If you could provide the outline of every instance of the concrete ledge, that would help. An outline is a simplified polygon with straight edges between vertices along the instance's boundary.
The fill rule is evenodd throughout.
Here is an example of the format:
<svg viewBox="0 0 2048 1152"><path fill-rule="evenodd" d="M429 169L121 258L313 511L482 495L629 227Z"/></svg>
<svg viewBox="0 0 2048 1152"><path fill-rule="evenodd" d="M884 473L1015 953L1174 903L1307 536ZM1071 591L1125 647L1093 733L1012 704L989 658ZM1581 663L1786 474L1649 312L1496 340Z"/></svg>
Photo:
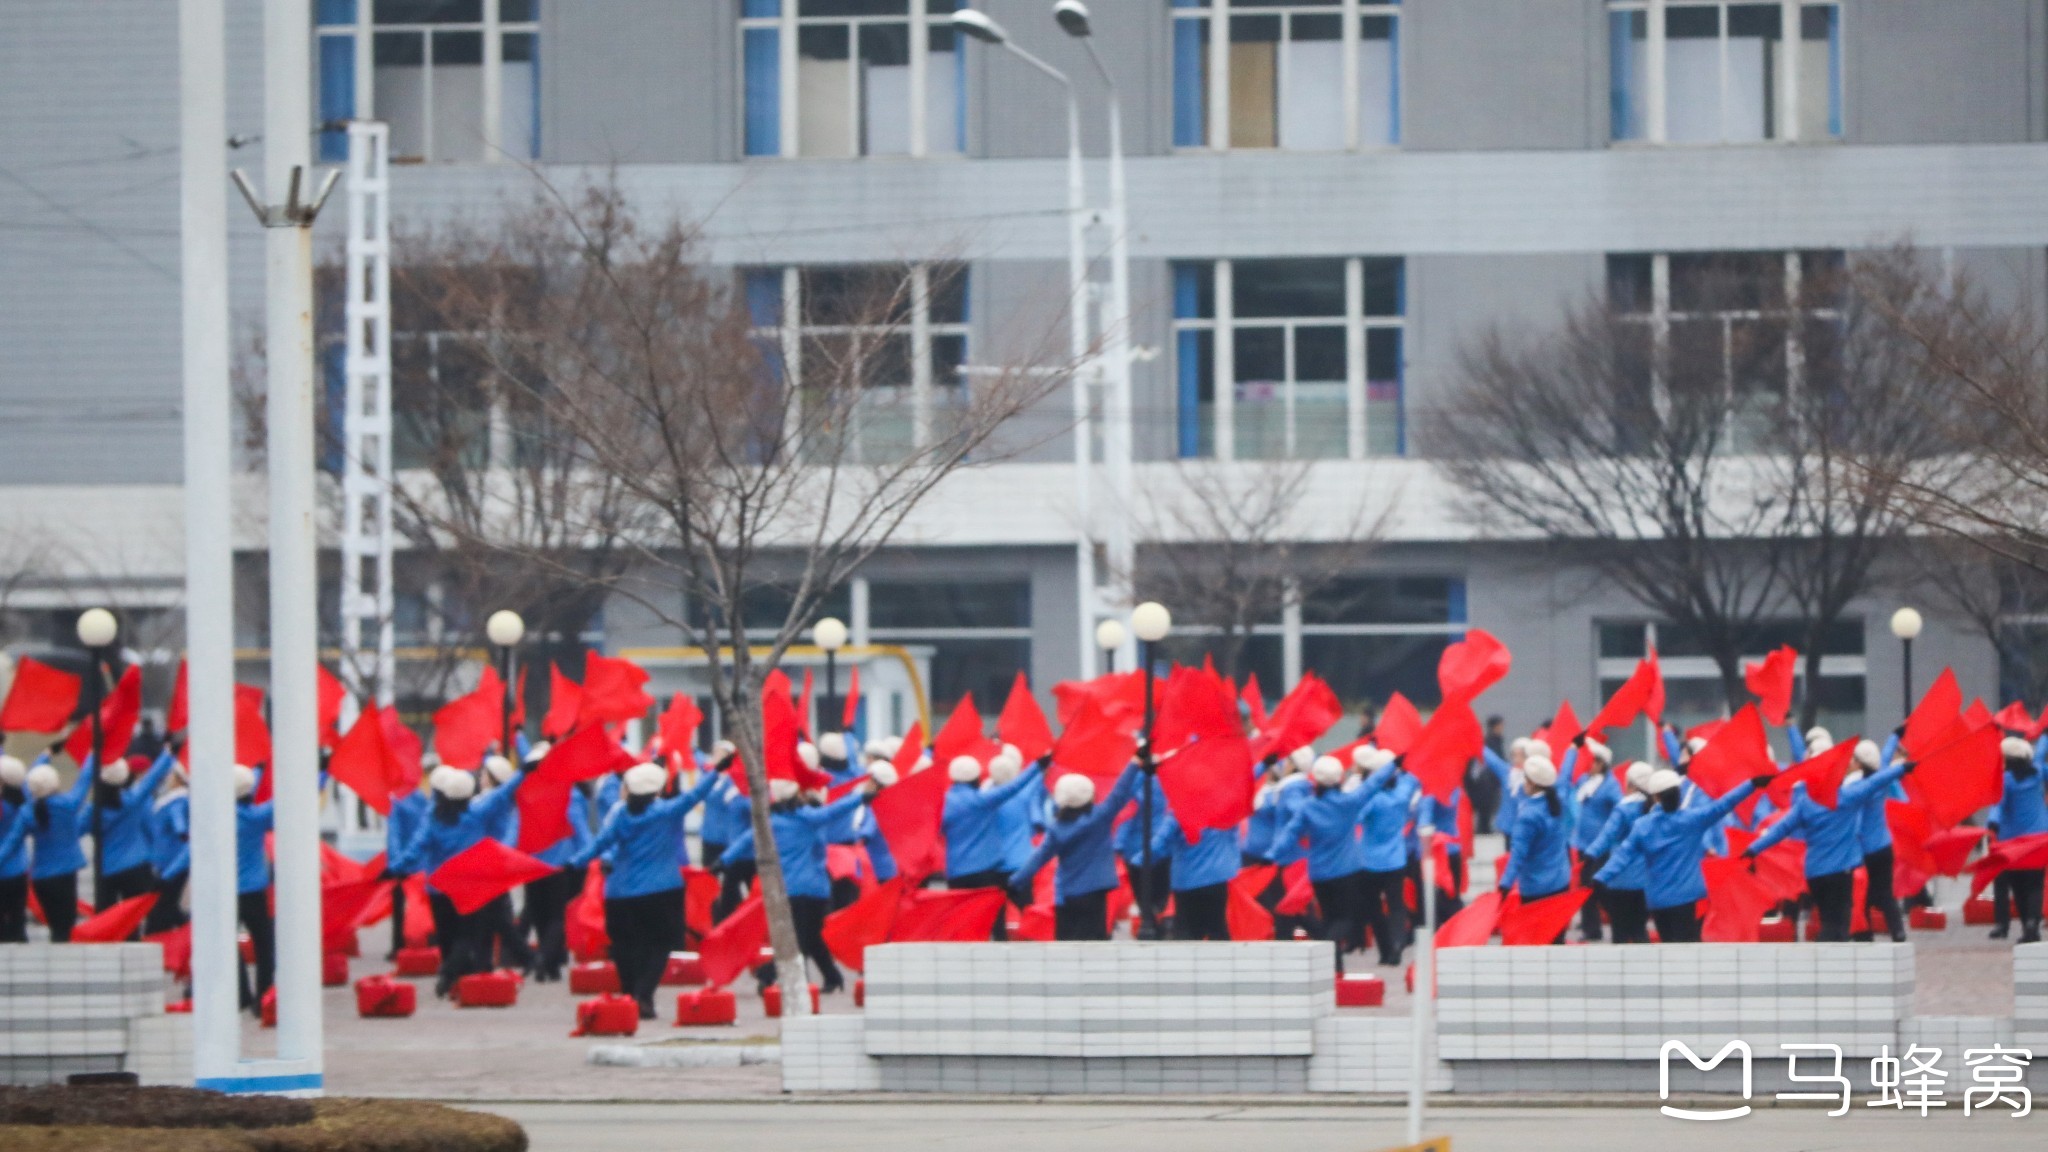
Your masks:
<svg viewBox="0 0 2048 1152"><path fill-rule="evenodd" d="M782 1063L781 1045L681 1045L656 1043L639 1044L593 1045L588 1052L587 1063L598 1066L650 1068L686 1068L735 1067Z"/></svg>

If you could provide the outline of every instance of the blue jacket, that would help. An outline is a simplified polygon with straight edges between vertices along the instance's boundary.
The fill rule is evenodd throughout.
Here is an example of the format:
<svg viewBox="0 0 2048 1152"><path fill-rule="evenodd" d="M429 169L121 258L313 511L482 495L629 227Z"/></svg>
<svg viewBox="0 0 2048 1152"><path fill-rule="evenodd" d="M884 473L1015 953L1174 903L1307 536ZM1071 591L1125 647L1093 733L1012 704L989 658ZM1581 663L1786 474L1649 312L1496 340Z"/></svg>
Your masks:
<svg viewBox="0 0 2048 1152"><path fill-rule="evenodd" d="M1276 859L1283 850L1305 834L1308 839L1308 870L1311 880L1330 880L1366 870L1365 852L1356 828L1375 799L1391 803L1388 786L1393 780L1394 767L1390 765L1378 771L1360 787L1348 792L1320 788L1290 817L1268 849L1268 859Z"/></svg>
<svg viewBox="0 0 2048 1152"><path fill-rule="evenodd" d="M605 882L606 899L621 899L681 889L682 881L677 855L684 836L684 817L716 785L717 777L706 774L692 788L673 797L653 800L645 809L635 814L624 800L609 810L597 834L567 858L567 867L581 871L600 855L611 852L612 870Z"/></svg>
<svg viewBox="0 0 2048 1152"><path fill-rule="evenodd" d="M504 809L512 807L526 775L523 771L506 784L475 799L452 821L443 821L430 809L404 851L388 865L397 875L430 874L450 859L488 837L488 830L498 825Z"/></svg>
<svg viewBox="0 0 2048 1152"><path fill-rule="evenodd" d="M858 842L865 847L877 881L886 882L894 878L900 873L892 853L870 808L863 806L854 813L854 821L858 836Z"/></svg>
<svg viewBox="0 0 2048 1152"><path fill-rule="evenodd" d="M1043 823L1044 812L1049 800L1043 791L1026 791L1010 798L998 811L998 833L1002 841L1002 867L1005 872L1015 872L1032 853L1034 833Z"/></svg>
<svg viewBox="0 0 2048 1152"><path fill-rule="evenodd" d="M1596 858L1610 855L1628 835L1649 806L1649 800L1639 793L1630 795L1617 804L1600 832L1593 840L1584 854ZM1620 867L1605 866L1595 875L1598 882L1612 889L1641 892L1647 885L1647 869L1644 859L1639 854L1619 863Z"/></svg>
<svg viewBox="0 0 2048 1152"><path fill-rule="evenodd" d="M1552 815L1548 802L1542 798L1525 796L1519 804L1511 833L1511 854L1509 863L1499 880L1499 888L1519 887L1524 901L1531 901L1559 893L1571 886L1569 831L1561 797L1558 814Z"/></svg>
<svg viewBox="0 0 2048 1152"><path fill-rule="evenodd" d="M152 866L160 879L172 879L184 875L189 869L190 801L189 792L181 789L153 802L147 826Z"/></svg>
<svg viewBox="0 0 2048 1152"><path fill-rule="evenodd" d="M1521 799L1520 790L1514 787L1512 779L1514 770L1509 761L1487 746L1482 751L1483 764L1495 775L1500 791L1500 803L1495 815L1495 826L1504 831L1511 831Z"/></svg>
<svg viewBox="0 0 2048 1152"><path fill-rule="evenodd" d="M565 813L570 829L569 833L534 855L542 862L563 868L591 841L593 834L590 824L590 802L580 788L572 787L566 800ZM516 847L516 838L511 844ZM679 856L678 863L684 862Z"/></svg>
<svg viewBox="0 0 2048 1152"><path fill-rule="evenodd" d="M1865 857L1890 847L1894 843L1887 817L1887 801L1909 799L1901 784L1893 783L1879 800L1865 805L1861 810L1858 827L1860 848ZM1891 767L1898 740L1895 733L1884 745L1880 755L1880 768Z"/></svg>
<svg viewBox="0 0 2048 1152"><path fill-rule="evenodd" d="M431 813L433 802L427 794L416 790L392 798L390 811L386 819L386 860L394 875L404 876L411 873L398 869L397 864Z"/></svg>
<svg viewBox="0 0 2048 1152"><path fill-rule="evenodd" d="M2044 802L2044 774L2038 769L2023 779L2008 771L2004 773L2003 793L1992 813L1992 821L1996 829L1996 838L2000 841L2048 831L2048 802Z"/></svg>
<svg viewBox="0 0 2048 1152"><path fill-rule="evenodd" d="M1281 781L1269 794L1269 803L1262 809L1255 809L1252 821L1257 821L1261 811L1270 813L1260 835L1247 837L1245 845L1246 850L1283 868L1305 858L1307 849L1296 839L1282 841L1277 834L1314 796L1314 785L1304 775L1296 774ZM1281 855L1268 857L1264 853L1277 851Z"/></svg>
<svg viewBox="0 0 2048 1152"><path fill-rule="evenodd" d="M516 846L519 837L518 810L515 804L494 808L492 818L486 822L485 836L508 846ZM492 787L491 794L513 786L511 780L505 784ZM513 780L519 779L521 774L516 772Z"/></svg>
<svg viewBox="0 0 2048 1152"><path fill-rule="evenodd" d="M858 790L834 802L821 806L772 811L770 821L789 896L830 898L831 882L826 863L827 834L832 825L866 802L866 797ZM751 828L730 843L720 862L729 864L741 858L736 852L754 853L754 836Z"/></svg>
<svg viewBox="0 0 2048 1152"><path fill-rule="evenodd" d="M1114 848L1129 868L1136 868L1142 865L1144 844L1143 815L1143 802L1148 789L1151 795L1155 837L1159 822L1170 807L1155 772L1150 779L1148 788L1141 788L1131 800L1138 806L1132 809L1130 817L1115 828Z"/></svg>
<svg viewBox="0 0 2048 1152"><path fill-rule="evenodd" d="M263 892L270 886L270 869L264 841L273 826L273 805L268 802L259 804L243 800L236 803L236 828L237 894L244 895Z"/></svg>
<svg viewBox="0 0 2048 1152"><path fill-rule="evenodd" d="M716 774L720 782L706 798L699 832L700 838L706 845L723 846L750 827L749 801L723 772Z"/></svg>
<svg viewBox="0 0 2048 1152"><path fill-rule="evenodd" d="M1043 839L1009 881L1013 888L1026 888L1046 862L1057 855L1059 862L1055 880L1055 903L1063 903L1068 899L1115 888L1118 881L1111 844L1112 828L1117 815L1138 789L1142 771L1134 764L1127 767L1107 797L1073 819L1052 819L1047 825Z"/></svg>
<svg viewBox="0 0 2048 1152"><path fill-rule="evenodd" d="M1626 878L1631 868L1642 866L1646 880L1646 903L1653 910L1695 903L1707 894L1701 866L1706 851L1703 834L1756 790L1752 782L1745 781L1719 798L1671 813L1655 803L1635 821L1626 838L1616 847L1595 879L1613 886L1610 877Z"/></svg>
<svg viewBox="0 0 2048 1152"><path fill-rule="evenodd" d="M1578 849L1582 855L1596 855L1589 849L1599 839L1615 809L1622 799L1621 789L1612 770L1600 776L1590 789L1586 789L1584 781L1574 791L1575 795L1585 789L1579 803L1578 819L1572 837L1572 847Z"/></svg>
<svg viewBox="0 0 2048 1152"><path fill-rule="evenodd" d="M1827 809L1811 798L1801 785L1794 788L1794 801L1788 812L1764 831L1750 847L1750 853L1761 853L1786 838L1797 837L1806 843L1805 874L1810 878L1848 871L1864 863L1859 829L1864 807L1877 806L1892 785L1904 775L1907 764L1900 763L1856 782L1841 786L1835 809Z"/></svg>
<svg viewBox="0 0 2048 1152"><path fill-rule="evenodd" d="M1458 817L1463 795L1461 787L1453 790L1449 799L1440 801L1426 792L1422 793L1415 811L1415 822L1410 833L1411 855L1419 849L1419 830L1425 825L1449 836L1446 849L1450 855L1461 855L1462 843L1458 838Z"/></svg>
<svg viewBox="0 0 2048 1152"><path fill-rule="evenodd" d="M1011 801L1036 787L1042 792L1042 768L1035 762L1005 785L982 788L970 783L953 783L944 797L942 829L946 844L946 875L953 878L1000 869L1004 867L1006 843L1002 818L1003 810Z"/></svg>
<svg viewBox="0 0 2048 1152"><path fill-rule="evenodd" d="M1205 829L1194 843L1188 843L1176 818L1169 812L1155 835L1153 849L1155 859L1170 857L1174 860L1170 878L1172 890L1178 892L1228 883L1238 875L1241 855L1235 829Z"/></svg>
<svg viewBox="0 0 2048 1152"><path fill-rule="evenodd" d="M110 875L149 864L151 859L148 824L155 792L176 762L173 752L167 745L146 772L118 791L119 804L101 807L96 793L87 810L87 828L96 828L105 840L101 855L102 868Z"/></svg>
<svg viewBox="0 0 2048 1152"><path fill-rule="evenodd" d="M1403 871L1410 857L1408 829L1415 796L1420 792L1420 786L1414 777L1395 766L1390 766L1381 774L1376 774L1361 787L1374 792L1360 816L1362 858L1366 869L1378 872Z"/></svg>
<svg viewBox="0 0 2048 1152"><path fill-rule="evenodd" d="M38 880L73 874L86 867L87 861L79 841L85 830L81 819L97 773L96 757L88 756L86 764L71 788L40 800L30 800L28 806L29 817L21 829L35 844L31 877ZM0 858L8 855L10 846L0 843Z"/></svg>
<svg viewBox="0 0 2048 1152"><path fill-rule="evenodd" d="M11 879L25 875L30 868L30 855L27 844L26 830L29 817L27 804L7 804L0 801L0 879Z"/></svg>

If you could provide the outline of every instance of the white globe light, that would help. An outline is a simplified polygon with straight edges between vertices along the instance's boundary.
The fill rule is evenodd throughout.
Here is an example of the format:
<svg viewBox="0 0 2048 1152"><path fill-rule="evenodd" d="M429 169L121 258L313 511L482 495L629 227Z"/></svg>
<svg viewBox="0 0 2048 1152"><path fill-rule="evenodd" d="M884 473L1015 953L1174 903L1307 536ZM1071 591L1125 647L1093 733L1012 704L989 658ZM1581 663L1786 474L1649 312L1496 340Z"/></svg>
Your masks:
<svg viewBox="0 0 2048 1152"><path fill-rule="evenodd" d="M1127 639L1127 632L1122 623L1113 619L1105 619L1099 623L1095 631L1095 641L1098 647L1106 652L1122 648Z"/></svg>
<svg viewBox="0 0 2048 1152"><path fill-rule="evenodd" d="M500 647L510 647L516 645L523 639L525 627L522 617L516 612L509 610L499 610L489 617L486 624L486 633L491 643Z"/></svg>
<svg viewBox="0 0 2048 1152"><path fill-rule="evenodd" d="M118 629L117 621L111 612L103 608L92 608L81 614L77 622L76 633L79 640L85 647L96 649L108 646L115 640Z"/></svg>
<svg viewBox="0 0 2048 1152"><path fill-rule="evenodd" d="M848 639L848 628L844 622L834 617L825 617L816 622L812 630L813 643L819 648L829 652L835 652L844 646Z"/></svg>
<svg viewBox="0 0 2048 1152"><path fill-rule="evenodd" d="M1132 630L1140 640L1150 643L1164 639L1171 630L1171 615L1167 608L1156 602L1148 601L1137 606L1133 611L1131 617Z"/></svg>
<svg viewBox="0 0 2048 1152"><path fill-rule="evenodd" d="M1902 607L1893 614L1890 621L1890 628L1894 636L1902 640L1912 640L1919 636L1924 626L1924 621L1920 612L1910 607Z"/></svg>

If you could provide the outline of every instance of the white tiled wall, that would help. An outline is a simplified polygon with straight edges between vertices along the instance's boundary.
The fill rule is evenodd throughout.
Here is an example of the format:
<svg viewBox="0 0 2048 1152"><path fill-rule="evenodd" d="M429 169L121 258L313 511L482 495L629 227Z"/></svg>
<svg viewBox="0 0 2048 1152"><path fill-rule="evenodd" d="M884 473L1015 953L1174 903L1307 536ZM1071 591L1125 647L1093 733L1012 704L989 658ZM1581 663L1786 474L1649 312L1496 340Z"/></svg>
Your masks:
<svg viewBox="0 0 2048 1152"><path fill-rule="evenodd" d="M13 944L0 947L0 1082L24 1084L59 1082L74 1072L123 1071L131 1043L131 1025L135 1020L163 1016L165 978L158 944Z"/></svg>
<svg viewBox="0 0 2048 1152"><path fill-rule="evenodd" d="M158 1014L133 1017L129 1022L129 1035L124 1070L135 1073L142 1085L191 1086L194 1081L191 1019L189 1015Z"/></svg>
<svg viewBox="0 0 2048 1152"><path fill-rule="evenodd" d="M1315 1092L1405 1093L1408 1089L1413 1026L1408 1016L1330 1015L1317 1020L1315 1028L1315 1052L1308 1062L1308 1091ZM1429 1092L1449 1092L1453 1087L1450 1067L1440 1061L1431 1061Z"/></svg>
<svg viewBox="0 0 2048 1152"><path fill-rule="evenodd" d="M2039 1052L2048 1052L2048 943L2017 945L2014 949L2014 1001L2013 1038L2018 1045Z"/></svg>
<svg viewBox="0 0 2048 1152"><path fill-rule="evenodd" d="M784 1018L781 1033L781 1054L784 1091L875 1091L882 1087L879 1062L867 1054L864 1044L865 1019L857 1013Z"/></svg>

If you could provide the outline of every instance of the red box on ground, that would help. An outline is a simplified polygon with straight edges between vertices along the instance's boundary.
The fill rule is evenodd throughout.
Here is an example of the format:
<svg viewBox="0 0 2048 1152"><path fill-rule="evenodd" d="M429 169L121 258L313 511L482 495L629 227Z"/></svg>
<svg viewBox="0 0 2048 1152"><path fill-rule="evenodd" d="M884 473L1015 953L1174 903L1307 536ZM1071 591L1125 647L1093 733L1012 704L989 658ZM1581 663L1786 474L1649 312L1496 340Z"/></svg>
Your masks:
<svg viewBox="0 0 2048 1152"><path fill-rule="evenodd" d="M572 995L585 996L598 996L620 993L621 987L615 965L609 961L574 964L569 972L569 990Z"/></svg>
<svg viewBox="0 0 2048 1152"><path fill-rule="evenodd" d="M433 947L410 947L400 949L395 956L394 973L400 976L417 977L437 975L440 967L440 950Z"/></svg>
<svg viewBox="0 0 2048 1152"><path fill-rule="evenodd" d="M461 977L456 984L456 999L458 1007L509 1007L517 1003L520 980L517 974L509 971L500 970L491 972L477 973Z"/></svg>
<svg viewBox="0 0 2048 1152"><path fill-rule="evenodd" d="M703 964L697 953L692 952L672 953L667 961L661 984L667 986L700 986L706 982Z"/></svg>
<svg viewBox="0 0 2048 1152"><path fill-rule="evenodd" d="M269 1029L277 1028L277 990L273 988L264 993L260 1001L260 1013L261 1027Z"/></svg>
<svg viewBox="0 0 2048 1152"><path fill-rule="evenodd" d="M762 992L764 1011L769 1018L779 1018L782 1013L782 999L780 985L768 985ZM808 988L812 1014L817 1014L820 1007L820 988L815 984L809 984Z"/></svg>
<svg viewBox="0 0 2048 1152"><path fill-rule="evenodd" d="M1349 1008L1382 1006L1385 998L1385 985L1379 977L1367 975L1347 975L1336 977L1336 1003L1338 1007Z"/></svg>
<svg viewBox="0 0 2048 1152"><path fill-rule="evenodd" d="M675 1023L677 1027L733 1025L736 1021L736 996L727 988L704 988L680 994L677 999L677 1015Z"/></svg>
<svg viewBox="0 0 2048 1152"><path fill-rule="evenodd" d="M864 980L856 980L853 989L853 1002L856 1007L864 1007Z"/></svg>
<svg viewBox="0 0 2048 1152"><path fill-rule="evenodd" d="M1908 915L1909 926L1913 929L1927 931L1944 931L1948 926L1948 919L1945 910L1930 908L1913 908Z"/></svg>
<svg viewBox="0 0 2048 1152"><path fill-rule="evenodd" d="M636 1033L639 1023L638 1005L631 997L620 995L606 995L579 1003L577 1007L577 1025L571 1036L631 1036Z"/></svg>
<svg viewBox="0 0 2048 1152"><path fill-rule="evenodd" d="M1995 923L1995 909L1991 899L1980 896L1967 900L1963 907L1963 921L1965 925L1986 925Z"/></svg>
<svg viewBox="0 0 2048 1152"><path fill-rule="evenodd" d="M355 988L358 1016L368 1018L401 1018L413 1016L416 1008L416 990L414 986L386 975L371 975L355 982Z"/></svg>
<svg viewBox="0 0 2048 1152"><path fill-rule="evenodd" d="M190 1014L192 1010L192 1001L188 998L167 1004L164 1010L166 1014Z"/></svg>
<svg viewBox="0 0 2048 1152"><path fill-rule="evenodd" d="M1794 921L1782 918L1762 920L1759 925L1759 942L1769 942L1786 943L1795 942L1796 925Z"/></svg>
<svg viewBox="0 0 2048 1152"><path fill-rule="evenodd" d="M337 952L323 953L322 970L322 982L324 987L335 987L346 986L349 981L349 957L345 954Z"/></svg>

